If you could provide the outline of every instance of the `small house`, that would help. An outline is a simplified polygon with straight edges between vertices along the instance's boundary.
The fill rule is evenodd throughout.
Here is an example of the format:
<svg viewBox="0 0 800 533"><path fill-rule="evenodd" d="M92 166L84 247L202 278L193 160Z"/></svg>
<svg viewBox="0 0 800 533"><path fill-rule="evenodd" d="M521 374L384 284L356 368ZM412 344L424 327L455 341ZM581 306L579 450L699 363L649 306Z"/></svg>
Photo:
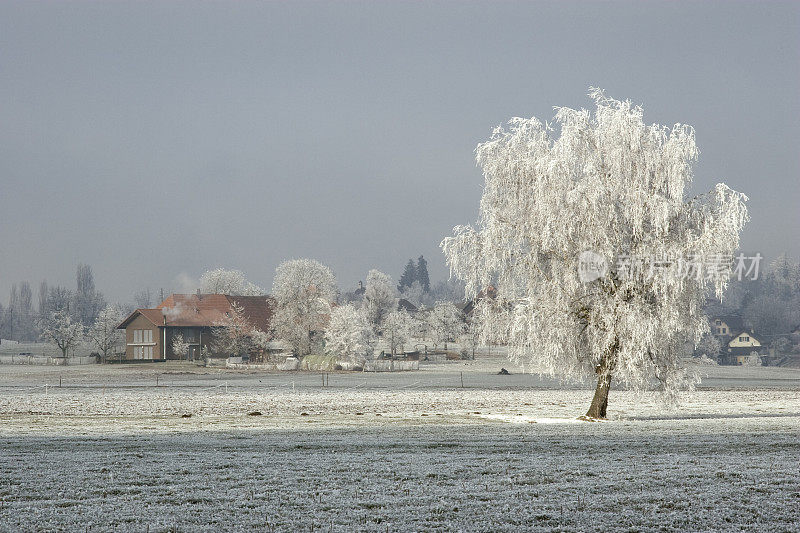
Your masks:
<svg viewBox="0 0 800 533"><path fill-rule="evenodd" d="M766 354L766 349L752 331L744 330L733 330L738 332L730 337L728 341L724 346L723 351L726 363L736 365L760 365L762 356Z"/></svg>

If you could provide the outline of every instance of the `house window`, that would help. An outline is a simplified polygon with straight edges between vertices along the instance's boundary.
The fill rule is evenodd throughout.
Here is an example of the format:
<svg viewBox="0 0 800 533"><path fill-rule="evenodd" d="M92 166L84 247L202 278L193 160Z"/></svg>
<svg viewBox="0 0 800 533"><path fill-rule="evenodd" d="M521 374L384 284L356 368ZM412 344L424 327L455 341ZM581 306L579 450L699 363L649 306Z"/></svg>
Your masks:
<svg viewBox="0 0 800 533"><path fill-rule="evenodd" d="M719 326L721 324L721 320L717 319L716 321L715 319L715 325Z"/></svg>
<svg viewBox="0 0 800 533"><path fill-rule="evenodd" d="M153 331L149 329L145 330L133 330L133 344L145 344L153 342Z"/></svg>
<svg viewBox="0 0 800 533"><path fill-rule="evenodd" d="M721 330L722 334L726 334L727 332L727 328L721 328Z"/></svg>
<svg viewBox="0 0 800 533"><path fill-rule="evenodd" d="M153 359L153 346L134 346L133 353L134 359Z"/></svg>
<svg viewBox="0 0 800 533"><path fill-rule="evenodd" d="M739 339L740 342L746 342L750 340L749 336L740 336Z"/></svg>

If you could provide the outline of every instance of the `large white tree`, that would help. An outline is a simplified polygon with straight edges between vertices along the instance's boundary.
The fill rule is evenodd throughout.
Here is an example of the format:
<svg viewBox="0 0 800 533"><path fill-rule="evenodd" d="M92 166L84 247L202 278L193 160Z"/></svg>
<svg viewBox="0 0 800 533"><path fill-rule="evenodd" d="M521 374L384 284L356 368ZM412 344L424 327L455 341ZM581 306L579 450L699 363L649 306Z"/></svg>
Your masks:
<svg viewBox="0 0 800 533"><path fill-rule="evenodd" d="M74 322L69 313L65 310L51 312L40 324L43 337L55 343L62 353L64 360L64 364L67 364L67 358L69 350L74 348L81 340L84 334L84 327L78 322Z"/></svg>
<svg viewBox="0 0 800 533"><path fill-rule="evenodd" d="M687 189L692 180L692 164L698 156L693 128L680 124L671 127L644 124L642 108L606 97L599 89L590 91L597 111L557 108L554 128L535 119L512 118L507 128L496 127L490 140L479 145L475 153L486 178L477 227L458 227L441 243L452 273L466 282L468 299L496 279L497 299L481 301L492 308L484 332L506 340L511 358L524 361L537 372L574 378L594 375L598 382L587 417L605 418L611 381L642 391L650 387L655 377L667 393L693 386L694 380L681 365L682 358L709 328L702 307L710 285L720 297L730 275L730 257L738 246L740 232L747 219L745 196L720 183L707 194L690 198ZM585 275L582 280L577 273L580 254Z"/></svg>
<svg viewBox="0 0 800 533"><path fill-rule="evenodd" d="M358 309L350 304L335 307L331 310L329 323L325 333L325 347L327 352L333 355L346 358L354 362L362 362L366 359L371 357L376 343L376 336L371 323L363 309Z"/></svg>
<svg viewBox="0 0 800 533"><path fill-rule="evenodd" d="M265 293L263 289L248 281L242 271L217 268L217 269L206 271L200 278L200 288L201 292L209 294L222 294L240 296L254 296L261 295Z"/></svg>
<svg viewBox="0 0 800 533"><path fill-rule="evenodd" d="M369 321L378 332L387 315L391 312L396 309L398 300L397 291L393 281L390 276L377 270L373 269L368 272L363 302L363 308Z"/></svg>
<svg viewBox="0 0 800 533"><path fill-rule="evenodd" d="M121 310L117 306L108 305L100 311L94 323L88 328L86 336L92 345L99 350L102 355L102 360L106 361L110 355L112 355L115 349L123 344L123 331L116 328L123 318Z"/></svg>
<svg viewBox="0 0 800 533"><path fill-rule="evenodd" d="M277 337L289 343L296 355L305 355L310 353L320 339L329 318L331 306L337 295L336 279L330 268L317 261L309 259L296 259L283 262L277 267L272 290L272 295L276 302L276 306L273 321Z"/></svg>

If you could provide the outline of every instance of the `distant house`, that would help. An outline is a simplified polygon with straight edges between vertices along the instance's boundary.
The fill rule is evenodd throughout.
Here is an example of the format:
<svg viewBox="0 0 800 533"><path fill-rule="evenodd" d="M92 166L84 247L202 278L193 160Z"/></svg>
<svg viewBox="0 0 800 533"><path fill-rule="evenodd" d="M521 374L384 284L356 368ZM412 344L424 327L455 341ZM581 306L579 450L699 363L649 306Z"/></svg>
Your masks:
<svg viewBox="0 0 800 533"><path fill-rule="evenodd" d="M125 360L159 360L178 359L172 349L173 338L180 333L189 345L189 359L200 358L202 346L212 350L212 328L225 318L234 303L243 308L243 313L254 327L264 332L269 331L274 302L269 296L236 296L217 294L195 294L172 294L154 309L137 309L122 321L116 328L126 330L126 341Z"/></svg>
<svg viewBox="0 0 800 533"><path fill-rule="evenodd" d="M735 333L745 329L741 317L734 315L718 316L711 320L711 333L718 338L723 346L727 343Z"/></svg>
<svg viewBox="0 0 800 533"><path fill-rule="evenodd" d="M418 307L406 299L400 298L397 304L397 310L399 311L404 310L410 314L414 314L418 311Z"/></svg>
<svg viewBox="0 0 800 533"><path fill-rule="evenodd" d="M767 354L766 349L752 331L744 330L733 330L738 332L731 336L723 348L723 357L725 363L735 365L761 364L761 357Z"/></svg>
<svg viewBox="0 0 800 533"><path fill-rule="evenodd" d="M462 311L466 317L471 317L473 313L475 308L480 300L487 298L494 300L497 296L497 290L494 286L490 285L478 293L475 298L466 303L462 309Z"/></svg>

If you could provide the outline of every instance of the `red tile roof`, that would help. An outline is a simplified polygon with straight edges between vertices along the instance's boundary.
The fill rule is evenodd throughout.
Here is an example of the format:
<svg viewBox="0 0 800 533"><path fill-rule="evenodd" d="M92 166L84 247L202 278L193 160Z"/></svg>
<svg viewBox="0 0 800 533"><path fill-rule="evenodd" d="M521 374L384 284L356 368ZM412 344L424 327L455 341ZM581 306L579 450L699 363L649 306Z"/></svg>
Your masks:
<svg viewBox="0 0 800 533"><path fill-rule="evenodd" d="M153 324L159 326L188 327L210 327L216 325L225 318L225 314L230 311L232 304L236 303L244 309L244 314L255 327L263 331L268 331L274 303L273 299L267 296L236 296L217 294L172 294L154 309L137 309L120 324L117 329L124 329L130 321L139 315L143 316Z"/></svg>

